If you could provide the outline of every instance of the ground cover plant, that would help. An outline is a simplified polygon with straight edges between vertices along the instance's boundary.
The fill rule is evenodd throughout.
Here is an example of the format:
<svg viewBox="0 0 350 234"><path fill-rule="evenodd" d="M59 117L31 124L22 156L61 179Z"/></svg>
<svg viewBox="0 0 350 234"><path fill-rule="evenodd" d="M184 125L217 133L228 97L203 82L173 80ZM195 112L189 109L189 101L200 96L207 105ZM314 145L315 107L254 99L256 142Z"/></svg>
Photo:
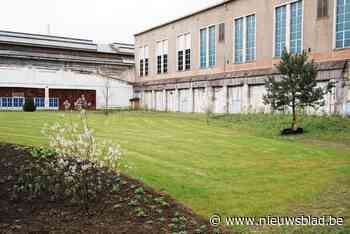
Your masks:
<svg viewBox="0 0 350 234"><path fill-rule="evenodd" d="M281 126L290 124L290 116L272 115L226 115L212 117L208 126L205 115L143 112L124 112L112 113L107 117L98 112L90 114L89 123L96 131L97 138L109 139L120 144L124 154L123 160L132 167L126 172L131 176L140 180L160 191L169 194L206 219L213 214L244 216L288 215L293 216L299 214L344 216L347 226L350 218L350 196L349 119L337 117L300 117L307 134L300 137L285 138L278 135ZM40 133L43 123L55 123L60 117L61 113L0 113L0 141L25 145L45 146L49 143ZM233 230L246 232L253 231L272 233L303 233L305 229L298 227L279 228L243 227L232 227ZM310 233L342 233L346 233L346 227L336 227L332 228L310 229ZM77 113L73 118L80 118Z"/></svg>

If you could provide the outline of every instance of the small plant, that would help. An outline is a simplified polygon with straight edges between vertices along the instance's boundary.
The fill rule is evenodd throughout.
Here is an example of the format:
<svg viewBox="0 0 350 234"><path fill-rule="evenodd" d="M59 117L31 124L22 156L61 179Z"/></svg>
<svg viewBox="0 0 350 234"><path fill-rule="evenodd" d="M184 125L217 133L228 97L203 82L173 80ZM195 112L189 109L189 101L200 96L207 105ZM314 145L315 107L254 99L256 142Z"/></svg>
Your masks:
<svg viewBox="0 0 350 234"><path fill-rule="evenodd" d="M156 202L156 203L161 205L162 206L167 206L170 204L168 203L164 200L164 197L157 197L159 198L154 198L154 202Z"/></svg>
<svg viewBox="0 0 350 234"><path fill-rule="evenodd" d="M212 98L208 98L207 102L203 109L203 111L205 112L206 118L206 122L208 126L210 124L210 120L213 115L215 106L214 101L215 100L214 97Z"/></svg>
<svg viewBox="0 0 350 234"><path fill-rule="evenodd" d="M176 231L178 227L176 224L172 223L171 222L168 226L172 231Z"/></svg>
<svg viewBox="0 0 350 234"><path fill-rule="evenodd" d="M31 151L32 156L36 158L52 158L57 156L58 155L56 151L55 150L51 148L38 147L36 148L32 148Z"/></svg>
<svg viewBox="0 0 350 234"><path fill-rule="evenodd" d="M140 195L144 195L145 193L144 189L141 187L137 189L133 192L136 194Z"/></svg>
<svg viewBox="0 0 350 234"><path fill-rule="evenodd" d="M120 188L119 184L113 184L111 192L114 193L115 193L119 192Z"/></svg>
<svg viewBox="0 0 350 234"><path fill-rule="evenodd" d="M26 112L34 112L36 111L36 107L34 101L34 99L30 97L27 97L25 100L25 102L23 106L23 111Z"/></svg>
<svg viewBox="0 0 350 234"><path fill-rule="evenodd" d="M133 199L128 203L128 206L134 206L134 207L139 205L139 202L137 200Z"/></svg>
<svg viewBox="0 0 350 234"><path fill-rule="evenodd" d="M146 217L147 216L143 208L142 208L139 207L135 209L136 215L138 217Z"/></svg>

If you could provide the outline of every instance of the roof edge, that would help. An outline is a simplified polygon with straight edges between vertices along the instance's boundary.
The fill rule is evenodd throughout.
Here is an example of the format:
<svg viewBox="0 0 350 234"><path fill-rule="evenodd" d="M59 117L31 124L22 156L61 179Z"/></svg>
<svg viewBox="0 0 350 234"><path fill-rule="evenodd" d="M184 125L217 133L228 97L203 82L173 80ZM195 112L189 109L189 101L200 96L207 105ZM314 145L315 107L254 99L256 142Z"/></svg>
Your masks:
<svg viewBox="0 0 350 234"><path fill-rule="evenodd" d="M142 31L135 34L134 35L135 37L143 34L154 30L168 25L179 21L193 16L204 12L221 6L235 0L223 0L223 1L211 5L199 10L192 12L180 17L174 19L161 24L156 26L154 26Z"/></svg>

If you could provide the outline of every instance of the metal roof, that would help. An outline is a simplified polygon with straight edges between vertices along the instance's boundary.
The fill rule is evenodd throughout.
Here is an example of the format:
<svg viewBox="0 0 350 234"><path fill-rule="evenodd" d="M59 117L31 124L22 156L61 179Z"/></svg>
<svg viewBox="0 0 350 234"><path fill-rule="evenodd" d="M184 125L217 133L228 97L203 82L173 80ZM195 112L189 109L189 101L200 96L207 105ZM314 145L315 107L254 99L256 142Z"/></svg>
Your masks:
<svg viewBox="0 0 350 234"><path fill-rule="evenodd" d="M0 31L0 43L16 44L25 45L33 45L43 47L58 48L73 49L93 51L97 51L97 45L92 40L80 39L64 37L51 36L47 35L34 34L22 33L18 32Z"/></svg>
<svg viewBox="0 0 350 234"><path fill-rule="evenodd" d="M0 30L0 43L5 44L21 45L30 46L34 46L48 48L68 49L70 50L87 51L105 53L121 54L132 55L134 54L134 46L130 44L121 43L103 44L97 44L93 42L93 40L82 39L66 37L54 36L49 35L33 34L17 32L3 31Z"/></svg>
<svg viewBox="0 0 350 234"><path fill-rule="evenodd" d="M221 2L214 4L211 5L204 8L190 13L180 17L174 19L166 22L164 23L150 28L135 34L134 35L134 36L138 36L140 35L151 31L168 25L176 22L193 16L204 12L215 8L226 4L235 0L222 0Z"/></svg>

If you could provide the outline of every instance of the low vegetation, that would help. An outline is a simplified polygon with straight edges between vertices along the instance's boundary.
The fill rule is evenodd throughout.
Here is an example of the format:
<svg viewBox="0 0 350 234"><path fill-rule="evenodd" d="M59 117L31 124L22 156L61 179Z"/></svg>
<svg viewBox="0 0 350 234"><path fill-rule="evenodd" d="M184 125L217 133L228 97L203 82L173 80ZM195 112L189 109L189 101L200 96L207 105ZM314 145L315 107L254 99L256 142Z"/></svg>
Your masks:
<svg viewBox="0 0 350 234"><path fill-rule="evenodd" d="M307 231L311 233L345 233L349 230L350 210L350 159L349 155L350 135L350 120L342 117L322 117L312 116L299 118L307 134L296 137L281 137L279 133L284 126L290 126L290 116L276 115L232 115L212 116L208 126L206 116L199 114L183 114L143 112L124 112L112 113L107 117L101 112L89 113L88 125L95 129L97 139L109 139L123 148L123 158L120 160L130 166L126 172L131 176L155 188L159 194L168 194L192 209L206 219L215 214L235 216L295 216L301 214L319 216L331 214L345 217L346 227L318 228L292 227L275 228L265 227L232 227L233 230L244 232L255 231L269 233L303 233ZM61 118L61 113L9 113L0 113L0 141L24 145L45 146L50 142L40 133L43 123L52 124ZM135 187L132 191L133 195L127 203L127 207L133 207L137 218L149 213L142 207L138 207L139 201L133 197L142 194L142 189ZM80 118L78 114L73 114L72 119ZM170 224L175 224L180 219L174 219ZM164 202L156 198L159 203Z"/></svg>
<svg viewBox="0 0 350 234"><path fill-rule="evenodd" d="M76 158L62 158L58 156L46 155L41 149L39 154L31 155L30 152L39 152L34 149L30 150L11 145L0 144L0 168L1 172L0 183L0 233L40 233L44 232L57 233L145 233L146 229L148 233L179 233L183 234L202 233L225 233L217 229L211 228L206 220L202 219L167 196L158 193L139 182L123 175L112 172L106 168L90 167L86 170L84 166L92 164L87 161L80 161ZM83 178L78 176L72 177L72 169L75 175L84 174ZM89 210L81 208L87 205ZM76 182L75 178L84 179Z"/></svg>

